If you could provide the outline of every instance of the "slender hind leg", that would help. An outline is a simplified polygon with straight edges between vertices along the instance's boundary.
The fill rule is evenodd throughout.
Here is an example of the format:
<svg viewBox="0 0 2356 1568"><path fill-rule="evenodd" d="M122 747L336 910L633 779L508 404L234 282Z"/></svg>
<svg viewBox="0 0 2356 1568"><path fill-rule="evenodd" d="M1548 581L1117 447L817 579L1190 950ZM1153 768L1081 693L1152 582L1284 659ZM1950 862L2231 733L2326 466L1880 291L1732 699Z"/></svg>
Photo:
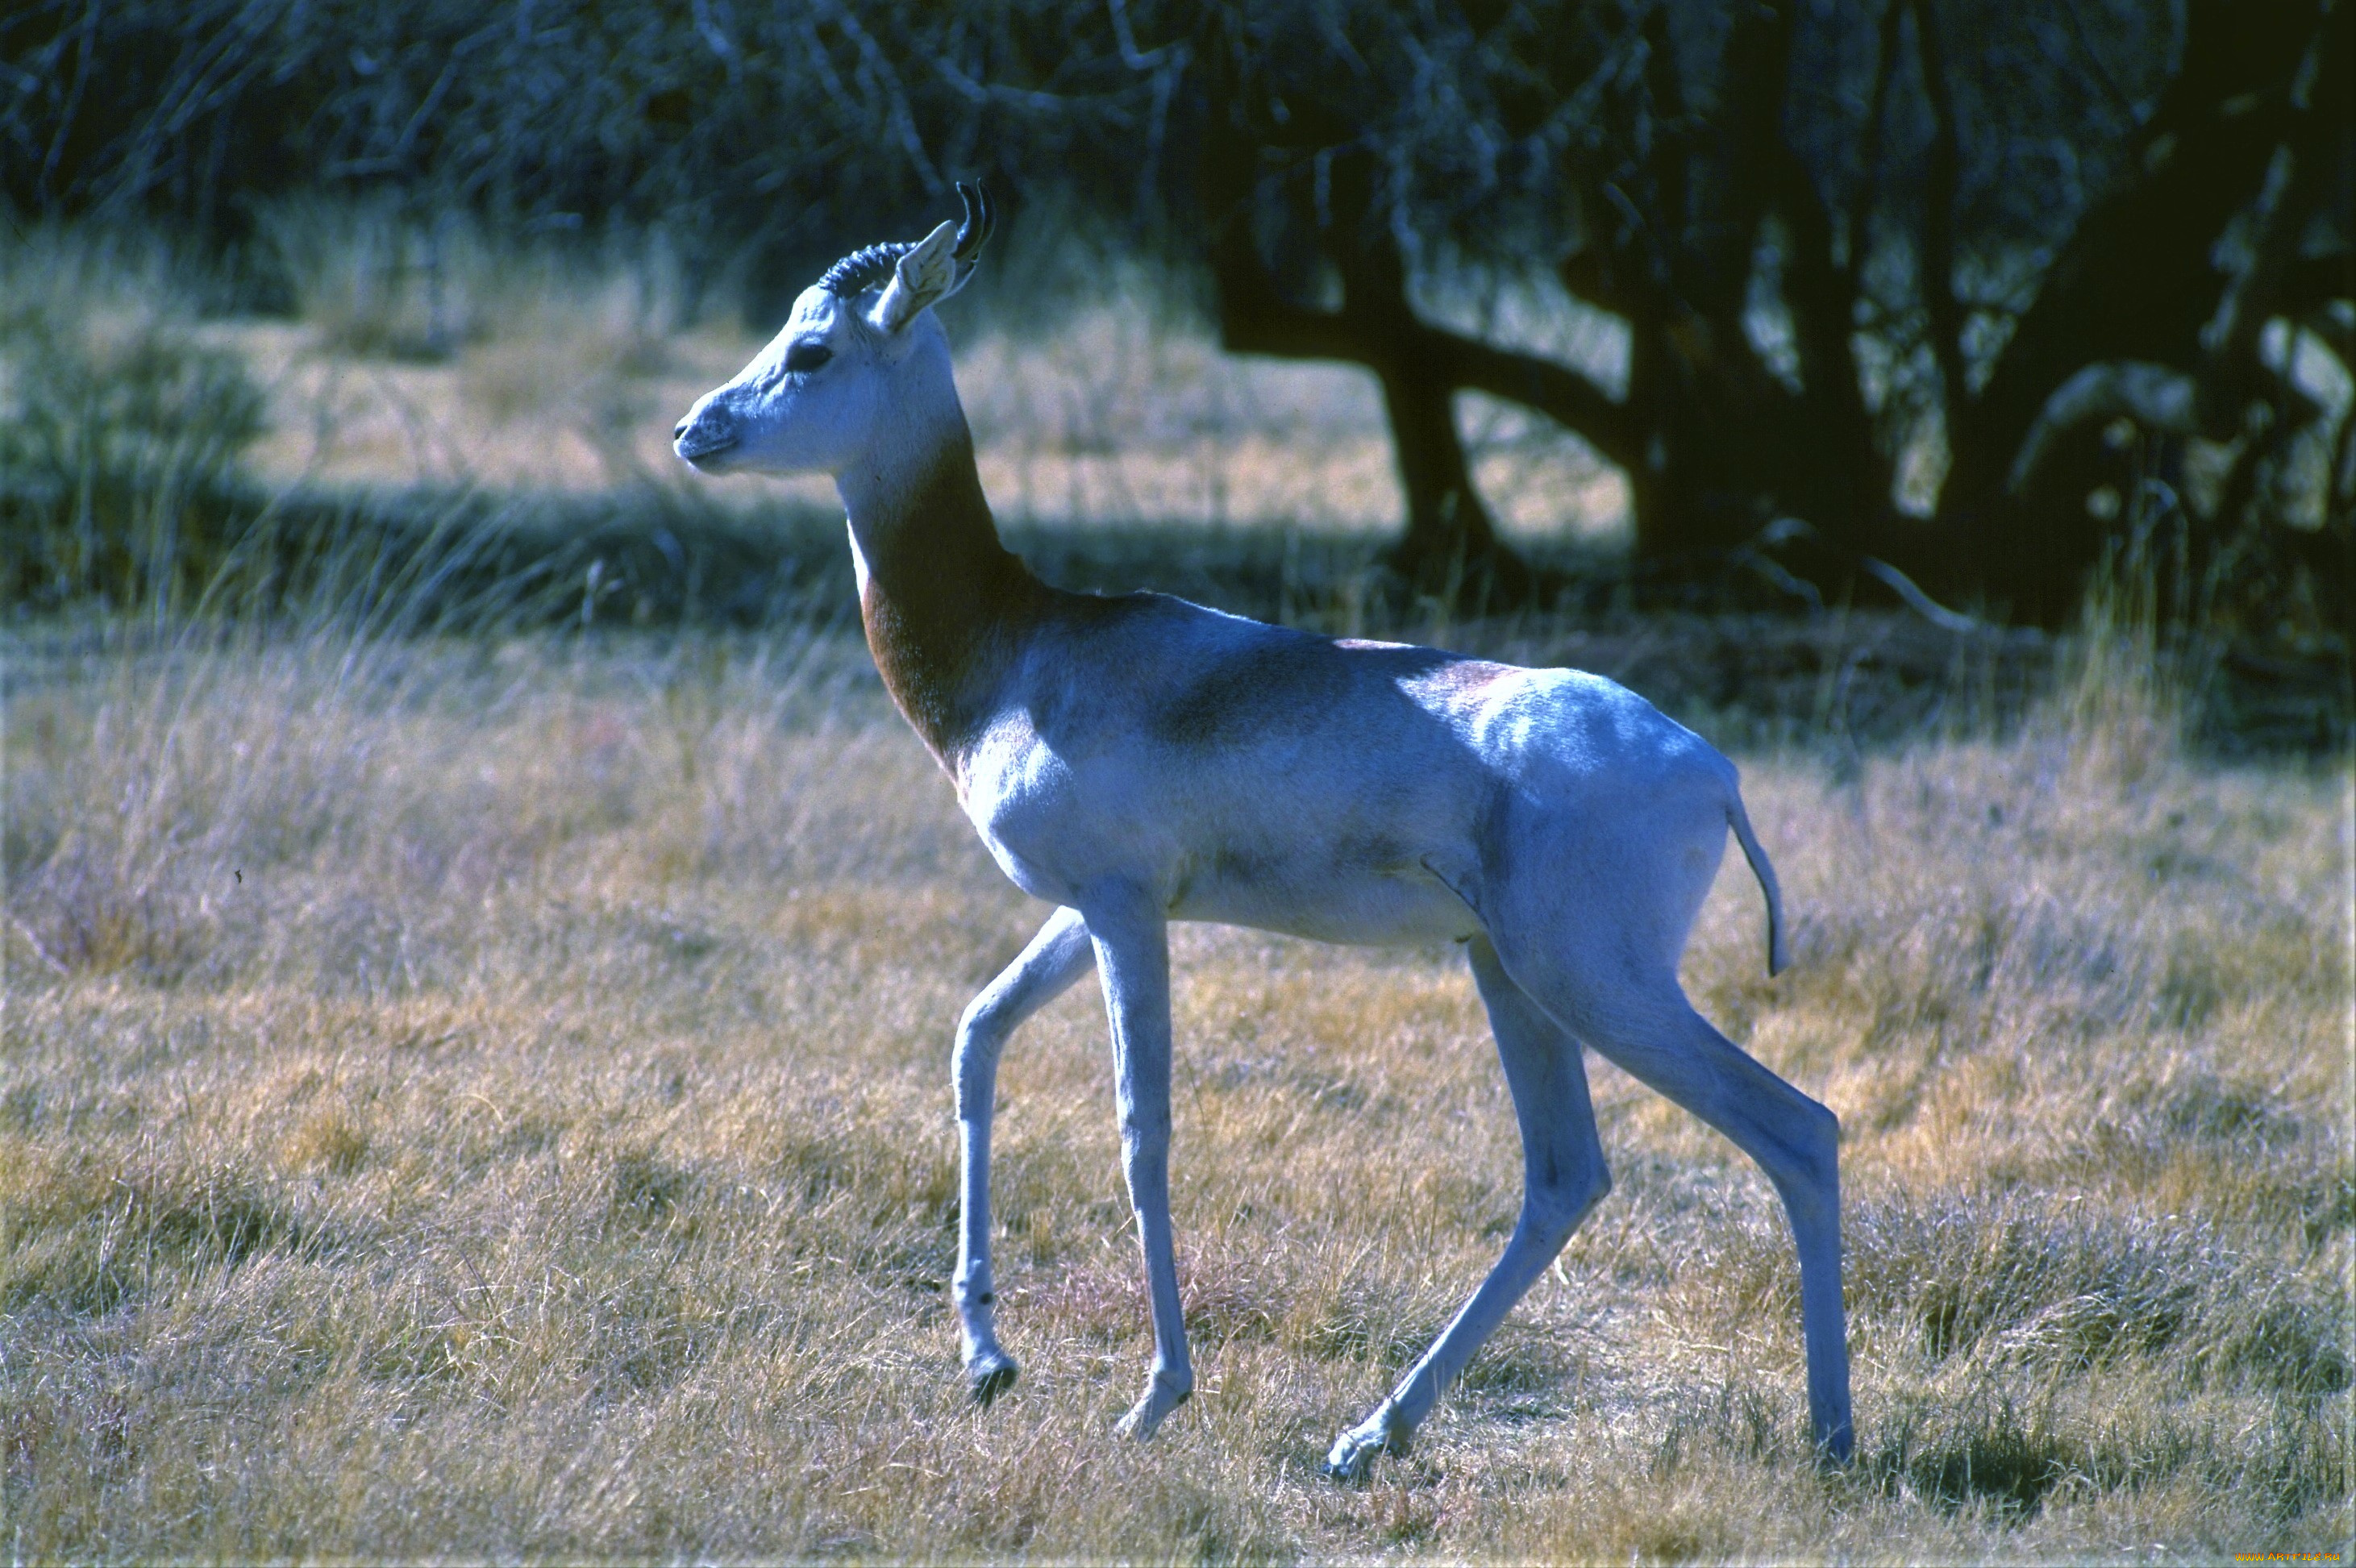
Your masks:
<svg viewBox="0 0 2356 1568"><path fill-rule="evenodd" d="M969 1394L984 1406L1014 1382L1019 1368L996 1341L993 1316L994 1293L991 1260L990 1159L996 1072L1002 1045L1017 1026L1084 975L1094 959L1087 928L1077 910L1058 908L1022 954L967 1007L958 1029L953 1063L960 1139L960 1242L954 1289Z"/></svg>
<svg viewBox="0 0 2356 1568"><path fill-rule="evenodd" d="M1574 970L1549 953L1518 942L1507 947L1504 960L1526 990L1605 1057L1723 1134L1754 1160L1774 1187L1787 1212L1798 1253L1811 1418L1815 1442L1832 1460L1846 1463L1854 1446L1842 1293L1837 1117L1829 1109L1799 1092L1733 1044L1691 1008L1671 969L1650 975L1604 962Z"/></svg>
<svg viewBox="0 0 2356 1568"><path fill-rule="evenodd" d="M1436 1401L1559 1251L1589 1211L1609 1191L1610 1180L1593 1117L1580 1043L1506 976L1486 937L1470 943L1471 962L1494 1033L1518 1123L1525 1159L1525 1194L1519 1217L1503 1254L1480 1287L1416 1365L1365 1420L1336 1438L1326 1462L1327 1474L1346 1480L1361 1479L1377 1451L1401 1452Z"/></svg>

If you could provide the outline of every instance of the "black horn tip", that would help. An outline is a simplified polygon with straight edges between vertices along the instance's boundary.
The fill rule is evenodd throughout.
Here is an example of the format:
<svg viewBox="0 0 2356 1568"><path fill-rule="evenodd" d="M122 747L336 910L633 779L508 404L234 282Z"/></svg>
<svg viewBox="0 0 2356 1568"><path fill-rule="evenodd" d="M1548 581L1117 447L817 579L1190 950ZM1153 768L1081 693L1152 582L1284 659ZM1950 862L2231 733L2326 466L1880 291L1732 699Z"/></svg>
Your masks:
<svg viewBox="0 0 2356 1568"><path fill-rule="evenodd" d="M976 257L994 229L994 211L986 189L978 182L958 181L956 188L965 210L956 246L956 254L959 259L969 261Z"/></svg>

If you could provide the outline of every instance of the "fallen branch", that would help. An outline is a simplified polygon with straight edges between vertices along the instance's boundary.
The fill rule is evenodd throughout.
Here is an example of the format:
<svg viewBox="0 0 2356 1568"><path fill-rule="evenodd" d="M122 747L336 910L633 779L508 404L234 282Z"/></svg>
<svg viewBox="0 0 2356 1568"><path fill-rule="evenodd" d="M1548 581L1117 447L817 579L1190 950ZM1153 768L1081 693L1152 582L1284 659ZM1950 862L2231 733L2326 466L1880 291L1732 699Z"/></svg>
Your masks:
<svg viewBox="0 0 2356 1568"><path fill-rule="evenodd" d="M1961 635L1987 629L1987 624L1975 617L1947 608L1933 601L1901 570L1874 557L1861 557L1860 567L1892 590L1907 606L1941 629Z"/></svg>

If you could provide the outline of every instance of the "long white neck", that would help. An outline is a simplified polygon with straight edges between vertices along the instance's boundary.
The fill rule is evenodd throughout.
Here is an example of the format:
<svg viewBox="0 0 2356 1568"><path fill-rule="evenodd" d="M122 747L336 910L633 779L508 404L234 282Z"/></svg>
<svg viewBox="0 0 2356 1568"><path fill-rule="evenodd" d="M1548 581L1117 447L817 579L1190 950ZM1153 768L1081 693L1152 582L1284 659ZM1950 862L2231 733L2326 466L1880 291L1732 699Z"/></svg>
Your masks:
<svg viewBox="0 0 2356 1568"><path fill-rule="evenodd" d="M863 623L872 654L898 707L953 775L965 747L988 721L1002 673L1052 594L1000 541L976 469L973 448L942 346L922 345L902 368L905 401L895 400L892 433L835 475L846 508Z"/></svg>
<svg viewBox="0 0 2356 1568"><path fill-rule="evenodd" d="M834 475L856 541L865 540L869 549L878 546L945 469L974 470L972 442L950 368L946 341L937 331L929 341L919 343L892 374L890 418L877 421L885 432Z"/></svg>

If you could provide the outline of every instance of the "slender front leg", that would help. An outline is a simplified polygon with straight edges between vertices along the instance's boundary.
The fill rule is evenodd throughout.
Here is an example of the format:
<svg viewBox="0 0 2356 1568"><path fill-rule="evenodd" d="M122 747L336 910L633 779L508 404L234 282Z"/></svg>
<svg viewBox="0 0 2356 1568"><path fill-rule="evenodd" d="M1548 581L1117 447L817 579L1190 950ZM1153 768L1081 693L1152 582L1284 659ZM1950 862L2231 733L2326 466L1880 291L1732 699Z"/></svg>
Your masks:
<svg viewBox="0 0 2356 1568"><path fill-rule="evenodd" d="M1193 1379L1183 1328L1170 1217L1167 1167L1171 1127L1171 1027L1166 927L1162 908L1143 889L1124 885L1095 888L1081 903L1095 948L1110 1020L1124 1173L1137 1220L1149 1287L1155 1354L1147 1388L1117 1428L1124 1435L1143 1441L1192 1392Z"/></svg>
<svg viewBox="0 0 2356 1568"><path fill-rule="evenodd" d="M1076 981L1094 959L1087 926L1076 909L1058 908L1020 955L969 1005L959 1024L954 1059L961 1165L959 1257L953 1285L969 1392L974 1402L985 1405L1015 1381L1018 1366L1000 1347L994 1332L994 1291L991 1261L990 1153L997 1066L1003 1043L1019 1024Z"/></svg>

